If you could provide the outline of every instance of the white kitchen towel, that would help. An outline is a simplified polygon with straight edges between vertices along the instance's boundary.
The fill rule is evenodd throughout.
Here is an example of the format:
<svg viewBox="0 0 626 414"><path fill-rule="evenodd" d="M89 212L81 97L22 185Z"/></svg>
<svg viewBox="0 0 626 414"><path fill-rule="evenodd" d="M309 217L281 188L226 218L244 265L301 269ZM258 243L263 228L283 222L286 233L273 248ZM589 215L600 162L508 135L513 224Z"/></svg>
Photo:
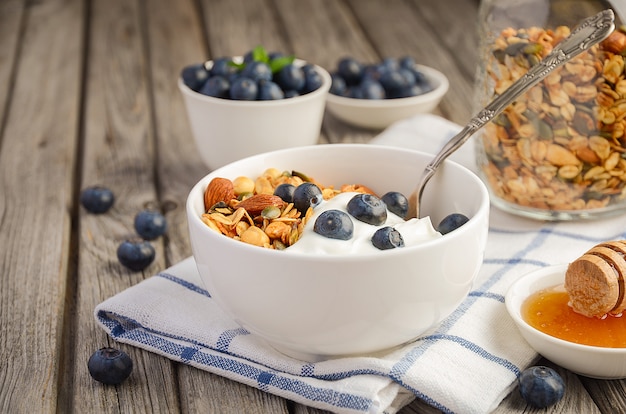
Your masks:
<svg viewBox="0 0 626 414"><path fill-rule="evenodd" d="M223 376L300 403L338 413L394 413L417 397L446 413L483 414L492 411L513 388L518 374L537 359L537 355L524 341L505 309L504 296L512 282L526 273L545 266L570 262L598 242L626 238L626 215L600 220L565 223L547 223L513 216L492 208L489 233L484 262L473 289L457 310L435 329L412 343L385 355L343 358L312 363L293 359L278 352L225 316L212 300L200 281L193 259L189 258L99 304L95 310L96 319L112 338ZM435 115L420 115L393 125L372 141L379 144L407 147L435 153L460 127ZM473 168L473 147L468 142L452 159Z"/></svg>

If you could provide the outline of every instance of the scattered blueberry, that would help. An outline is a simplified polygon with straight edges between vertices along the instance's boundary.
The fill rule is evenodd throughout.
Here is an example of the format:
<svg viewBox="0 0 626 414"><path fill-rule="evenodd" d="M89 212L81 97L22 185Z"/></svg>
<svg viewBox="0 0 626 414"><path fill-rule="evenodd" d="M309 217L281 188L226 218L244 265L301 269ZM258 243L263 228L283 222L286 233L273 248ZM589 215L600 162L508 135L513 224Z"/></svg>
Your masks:
<svg viewBox="0 0 626 414"><path fill-rule="evenodd" d="M284 202L289 203L293 202L296 186L291 184L285 183L277 186L275 189L273 194L281 198Z"/></svg>
<svg viewBox="0 0 626 414"><path fill-rule="evenodd" d="M82 190L80 196L80 201L84 208L91 213L100 214L107 212L111 208L114 203L115 199L113 192L109 189L101 186L91 186L93 187L88 187Z"/></svg>
<svg viewBox="0 0 626 414"><path fill-rule="evenodd" d="M374 225L382 225L387 220L387 210L386 205L382 200L375 196L370 194L358 194L351 198L347 205L347 210L350 215L363 222Z"/></svg>
<svg viewBox="0 0 626 414"><path fill-rule="evenodd" d="M530 405L537 408L546 408L558 402L563 397L565 390L565 385L563 380L559 374L550 367L542 366L532 366L523 371L518 379L518 383L520 392L525 401Z"/></svg>
<svg viewBox="0 0 626 414"><path fill-rule="evenodd" d="M121 383L128 378L132 371L133 367L132 359L124 351L109 347L104 347L93 353L88 361L88 370L90 374L95 380L108 385L116 385Z"/></svg>
<svg viewBox="0 0 626 414"><path fill-rule="evenodd" d="M182 69L181 75L183 82L191 89L195 91L199 91L210 76L210 74L202 62L197 64L193 64L186 67Z"/></svg>
<svg viewBox="0 0 626 414"><path fill-rule="evenodd" d="M388 210L400 217L404 219L408 213L409 203L407 198L401 193L393 191L389 191L380 198L386 205Z"/></svg>
<svg viewBox="0 0 626 414"><path fill-rule="evenodd" d="M400 232L396 229L390 226L386 226L379 229L374 233L371 239L372 244L377 248L381 250L393 249L394 248L404 247L404 241Z"/></svg>
<svg viewBox="0 0 626 414"><path fill-rule="evenodd" d="M469 220L467 216L459 213L453 213L443 218L437 227L437 231L443 235L449 233L465 224Z"/></svg>
<svg viewBox="0 0 626 414"><path fill-rule="evenodd" d="M319 215L314 224L313 231L325 237L335 239L344 240L348 240L353 236L354 225L348 214L344 213L343 211L331 209L323 212Z"/></svg>
<svg viewBox="0 0 626 414"><path fill-rule="evenodd" d="M155 249L149 241L141 240L125 240L118 246L117 253L118 259L122 265L133 271L141 271L151 264L155 257Z"/></svg>
<svg viewBox="0 0 626 414"><path fill-rule="evenodd" d="M165 217L160 212L153 210L144 210L136 214L134 221L134 227L139 236L146 240L153 240L164 234L167 228L167 223Z"/></svg>
<svg viewBox="0 0 626 414"><path fill-rule="evenodd" d="M365 83L374 81L381 85L384 92L383 99L389 99L407 97L420 95L433 89L429 82L411 57L406 56L399 59L386 58L377 63L364 65L353 58L346 57L338 61L337 68L333 75L330 93L340 96L361 99L371 99L374 94L366 92L372 86L362 87Z"/></svg>
<svg viewBox="0 0 626 414"><path fill-rule="evenodd" d="M315 207L321 203L323 199L322 193L318 186L312 183L304 183L299 185L295 188L293 198L294 207L303 214L307 214L306 213L309 207Z"/></svg>
<svg viewBox="0 0 626 414"><path fill-rule="evenodd" d="M239 77L233 81L231 86L229 95L231 99L236 100L245 100L252 101L257 99L258 93L258 89L257 82L251 79L243 77Z"/></svg>

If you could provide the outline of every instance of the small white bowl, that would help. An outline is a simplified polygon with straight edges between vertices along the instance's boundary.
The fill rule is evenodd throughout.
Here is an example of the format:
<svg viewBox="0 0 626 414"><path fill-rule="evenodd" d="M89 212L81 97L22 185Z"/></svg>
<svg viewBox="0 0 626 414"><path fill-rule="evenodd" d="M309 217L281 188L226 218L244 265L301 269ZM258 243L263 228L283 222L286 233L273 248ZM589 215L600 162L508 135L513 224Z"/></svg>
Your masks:
<svg viewBox="0 0 626 414"><path fill-rule="evenodd" d="M239 159L264 152L300 146L312 145L318 143L324 111L326 96L331 85L330 73L315 64L315 69L323 78L323 85L316 90L300 96L285 99L268 101L241 101L207 96L197 92L186 86L180 76L178 80L178 86L183 96L192 132L200 155L209 168L214 169ZM306 62L296 59L295 64L303 66Z"/></svg>
<svg viewBox="0 0 626 414"><path fill-rule="evenodd" d="M522 304L531 295L540 290L563 284L567 268L567 264L547 267L531 272L518 280L511 286L506 295L505 300L507 310L517 325L523 337L538 353L555 363L578 374L599 379L619 379L626 378L626 348L610 348L577 344L548 335L531 326L522 318L521 311Z"/></svg>
<svg viewBox="0 0 626 414"><path fill-rule="evenodd" d="M415 181L433 155L404 149L363 144L329 144L294 148L259 155L235 162L212 172L197 183L190 192L186 206L192 248L201 279L212 297L233 320L286 354L305 360L316 360L340 356L372 353L392 348L412 340L440 322L456 308L467 295L482 264L488 229L489 199L485 185L474 173L456 163L446 162L425 189L422 211L431 217L435 226L449 213L460 212L471 219L459 228L441 237L412 246L373 253L337 254L288 252L262 248L231 239L211 229L200 220L204 210L204 192L209 182L217 176L232 179L242 175L254 178L270 167L283 171L297 170L313 177L319 182L337 187L347 183L362 183L380 194L393 190L408 194L415 188Z"/></svg>
<svg viewBox="0 0 626 414"><path fill-rule="evenodd" d="M435 109L449 88L449 81L444 74L432 68L417 64L418 69L424 74L426 78L433 86L433 90L421 95L406 98L384 99L377 100L348 98L328 93L327 99L327 108L331 114L343 121L356 126L372 129L383 129L395 122L420 113L428 113Z"/></svg>

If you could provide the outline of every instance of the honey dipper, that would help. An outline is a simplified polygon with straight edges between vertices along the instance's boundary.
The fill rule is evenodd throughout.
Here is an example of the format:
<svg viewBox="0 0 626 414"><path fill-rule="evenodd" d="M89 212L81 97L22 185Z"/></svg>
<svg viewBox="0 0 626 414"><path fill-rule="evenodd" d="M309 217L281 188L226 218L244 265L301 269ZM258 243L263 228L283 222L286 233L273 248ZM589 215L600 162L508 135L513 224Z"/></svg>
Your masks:
<svg viewBox="0 0 626 414"><path fill-rule="evenodd" d="M565 288L569 295L572 308L577 312L589 317L602 317L608 314L618 315L626 309L625 285L626 271L626 240L599 243L570 264L566 272L565 281Z"/></svg>

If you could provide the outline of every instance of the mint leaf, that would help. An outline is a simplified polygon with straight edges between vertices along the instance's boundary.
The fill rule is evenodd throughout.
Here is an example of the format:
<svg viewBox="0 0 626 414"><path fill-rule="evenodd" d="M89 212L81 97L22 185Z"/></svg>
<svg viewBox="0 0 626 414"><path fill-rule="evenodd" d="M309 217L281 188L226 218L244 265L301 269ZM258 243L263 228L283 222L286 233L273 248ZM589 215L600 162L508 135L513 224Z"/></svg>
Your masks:
<svg viewBox="0 0 626 414"><path fill-rule="evenodd" d="M252 52L252 56L254 61L258 61L266 63L270 62L269 61L269 56L265 49L261 46L260 45L256 47L255 47Z"/></svg>
<svg viewBox="0 0 626 414"><path fill-rule="evenodd" d="M278 72L284 67L290 64L295 60L295 56L291 55L292 56L283 56L273 59L268 63L273 74Z"/></svg>

